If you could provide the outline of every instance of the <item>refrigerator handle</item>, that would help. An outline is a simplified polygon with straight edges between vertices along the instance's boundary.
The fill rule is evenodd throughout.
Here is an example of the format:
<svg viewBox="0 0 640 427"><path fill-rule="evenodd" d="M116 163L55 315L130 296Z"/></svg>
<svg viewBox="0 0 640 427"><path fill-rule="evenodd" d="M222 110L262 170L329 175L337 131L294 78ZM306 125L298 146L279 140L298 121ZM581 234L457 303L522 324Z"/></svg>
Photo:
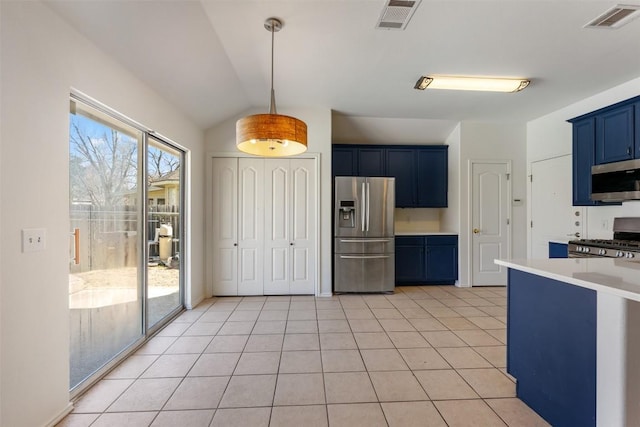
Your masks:
<svg viewBox="0 0 640 427"><path fill-rule="evenodd" d="M361 231L365 232L365 228L366 208L366 201L367 203L365 196L365 184L363 181L362 185L361 204Z"/></svg>
<svg viewBox="0 0 640 427"><path fill-rule="evenodd" d="M370 221L370 185L368 181L366 185L367 189L367 216L366 220L367 224L366 226L366 230L369 231Z"/></svg>

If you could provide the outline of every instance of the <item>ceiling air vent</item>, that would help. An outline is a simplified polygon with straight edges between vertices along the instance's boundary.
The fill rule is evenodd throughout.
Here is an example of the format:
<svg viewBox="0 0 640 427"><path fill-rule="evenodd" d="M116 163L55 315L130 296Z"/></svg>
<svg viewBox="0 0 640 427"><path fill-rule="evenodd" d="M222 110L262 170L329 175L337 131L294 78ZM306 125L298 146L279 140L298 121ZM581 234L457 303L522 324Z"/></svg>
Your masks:
<svg viewBox="0 0 640 427"><path fill-rule="evenodd" d="M404 0L388 0L385 5L382 11L379 19L376 25L376 28L390 30L404 30L421 1L421 0L406 1Z"/></svg>
<svg viewBox="0 0 640 427"><path fill-rule="evenodd" d="M618 28L626 24L632 20L638 17L640 9L640 5L628 5L618 4L605 12L584 26L586 28L604 28L613 29Z"/></svg>

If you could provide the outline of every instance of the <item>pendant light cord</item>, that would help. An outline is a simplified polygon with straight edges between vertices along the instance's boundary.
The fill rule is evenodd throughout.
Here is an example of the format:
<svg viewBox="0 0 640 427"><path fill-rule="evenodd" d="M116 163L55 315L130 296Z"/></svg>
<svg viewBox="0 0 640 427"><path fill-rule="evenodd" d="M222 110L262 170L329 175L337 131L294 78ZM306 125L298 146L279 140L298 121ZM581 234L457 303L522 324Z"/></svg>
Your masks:
<svg viewBox="0 0 640 427"><path fill-rule="evenodd" d="M277 114L276 107L275 99L274 82L274 31L276 23L272 19L271 24L271 64L271 95L270 110L270 114Z"/></svg>

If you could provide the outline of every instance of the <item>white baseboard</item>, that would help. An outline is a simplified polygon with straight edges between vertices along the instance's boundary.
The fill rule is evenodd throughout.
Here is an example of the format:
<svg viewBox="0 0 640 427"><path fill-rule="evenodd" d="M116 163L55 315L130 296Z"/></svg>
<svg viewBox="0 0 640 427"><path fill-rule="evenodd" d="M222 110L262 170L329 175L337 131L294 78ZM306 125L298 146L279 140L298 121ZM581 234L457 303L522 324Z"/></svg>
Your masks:
<svg viewBox="0 0 640 427"><path fill-rule="evenodd" d="M72 412L73 408L74 408L73 403L69 402L65 409L60 412L55 418L46 425L46 427L53 427L57 424L65 417L70 413Z"/></svg>

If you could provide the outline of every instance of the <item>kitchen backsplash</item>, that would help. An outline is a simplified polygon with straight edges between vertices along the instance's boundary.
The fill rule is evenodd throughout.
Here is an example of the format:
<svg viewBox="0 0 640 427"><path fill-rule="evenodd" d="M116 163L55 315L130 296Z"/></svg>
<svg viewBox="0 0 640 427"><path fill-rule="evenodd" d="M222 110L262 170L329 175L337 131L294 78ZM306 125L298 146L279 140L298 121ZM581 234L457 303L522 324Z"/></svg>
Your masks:
<svg viewBox="0 0 640 427"><path fill-rule="evenodd" d="M424 208L395 208L395 232L440 232L440 209Z"/></svg>

